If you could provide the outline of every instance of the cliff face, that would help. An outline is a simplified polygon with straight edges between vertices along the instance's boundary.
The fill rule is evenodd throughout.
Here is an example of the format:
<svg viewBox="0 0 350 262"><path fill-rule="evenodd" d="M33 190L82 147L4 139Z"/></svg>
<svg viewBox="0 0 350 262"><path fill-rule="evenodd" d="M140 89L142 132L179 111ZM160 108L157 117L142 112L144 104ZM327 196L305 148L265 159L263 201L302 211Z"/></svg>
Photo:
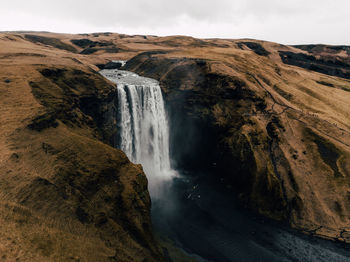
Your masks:
<svg viewBox="0 0 350 262"><path fill-rule="evenodd" d="M173 154L178 168L200 173L214 181L233 189L244 204L251 209L268 217L286 222L298 229L327 238L350 241L349 223L350 207L349 197L350 151L349 112L350 88L348 80L328 76L285 65L279 58L280 52L295 52L294 48L276 45L271 43L253 42L250 46L245 42L240 42L231 49L194 48L189 51L158 52L145 52L128 61L126 69L159 80L164 91L168 106L171 122Z"/></svg>
<svg viewBox="0 0 350 262"><path fill-rule="evenodd" d="M108 145L115 131L112 120L115 87L90 68L88 63L84 64L72 58L67 51L62 51L31 43L20 36L0 35L0 54L1 60L0 83L0 108L1 112L0 145L0 214L0 250L1 258L7 261L17 260L24 261L164 261L153 238L150 215L150 199L147 187L147 179L141 166L131 163L123 152Z"/></svg>
<svg viewBox="0 0 350 262"><path fill-rule="evenodd" d="M350 46L338 46L316 45L298 45L294 47L308 52L279 52L283 62L289 64L298 66L321 73L350 79Z"/></svg>

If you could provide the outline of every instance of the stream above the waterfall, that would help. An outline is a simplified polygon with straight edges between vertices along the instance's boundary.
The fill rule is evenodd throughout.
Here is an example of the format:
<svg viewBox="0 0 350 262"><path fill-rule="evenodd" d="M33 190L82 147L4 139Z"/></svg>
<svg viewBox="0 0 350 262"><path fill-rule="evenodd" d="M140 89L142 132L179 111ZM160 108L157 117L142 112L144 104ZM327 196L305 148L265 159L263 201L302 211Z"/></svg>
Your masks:
<svg viewBox="0 0 350 262"><path fill-rule="evenodd" d="M118 147L125 152L132 162L142 164L149 182L149 189L152 200L152 219L156 232L172 240L176 246L188 254L193 255L200 261L213 261L218 262L243 261L350 261L350 250L347 245L324 240L304 235L264 219L241 209L233 194L222 187L212 187L210 182L194 178L203 176L187 175L185 171L180 174L171 168L171 157L169 153L169 138L171 134L169 127L166 109L161 89L158 82L153 79L143 77L131 72L114 69L100 71L104 77L117 84L118 100L117 111L115 115L118 128Z"/></svg>

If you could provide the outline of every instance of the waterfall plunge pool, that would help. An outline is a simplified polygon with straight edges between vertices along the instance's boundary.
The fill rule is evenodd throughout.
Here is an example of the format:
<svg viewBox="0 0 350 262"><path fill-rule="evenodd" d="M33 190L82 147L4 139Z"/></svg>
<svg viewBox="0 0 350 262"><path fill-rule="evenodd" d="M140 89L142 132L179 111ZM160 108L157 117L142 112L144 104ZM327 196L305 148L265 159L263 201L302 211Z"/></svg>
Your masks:
<svg viewBox="0 0 350 262"><path fill-rule="evenodd" d="M149 189L152 200L152 219L156 232L172 240L177 247L194 256L195 260L202 261L229 262L234 261L326 261L350 261L350 250L349 246L303 235L282 226L266 221L262 218L241 210L231 193L226 191L224 187L220 190L212 188L210 184L192 179L195 175L188 176L184 175L180 176L170 165L169 142L170 131L161 89L158 82L153 79L142 77L134 73L121 70L112 69L99 72L105 77L117 84L118 98L117 111L115 115L118 128L118 147L125 152L132 162L142 164L149 182Z"/></svg>

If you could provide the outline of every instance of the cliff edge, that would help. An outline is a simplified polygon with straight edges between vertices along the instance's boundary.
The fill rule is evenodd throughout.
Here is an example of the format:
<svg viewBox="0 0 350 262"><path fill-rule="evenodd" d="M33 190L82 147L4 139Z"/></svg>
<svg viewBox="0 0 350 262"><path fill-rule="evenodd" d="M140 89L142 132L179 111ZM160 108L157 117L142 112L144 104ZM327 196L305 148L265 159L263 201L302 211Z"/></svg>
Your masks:
<svg viewBox="0 0 350 262"><path fill-rule="evenodd" d="M0 34L0 111L1 124L0 133L0 223L0 259L10 261L163 261L163 257L153 237L151 226L150 209L151 204L147 186L147 179L141 166L131 163L123 152L103 142L109 128L101 122L114 96L115 87L92 69L90 64L81 62L74 56L73 49L65 50L50 46L31 42L22 35Z"/></svg>

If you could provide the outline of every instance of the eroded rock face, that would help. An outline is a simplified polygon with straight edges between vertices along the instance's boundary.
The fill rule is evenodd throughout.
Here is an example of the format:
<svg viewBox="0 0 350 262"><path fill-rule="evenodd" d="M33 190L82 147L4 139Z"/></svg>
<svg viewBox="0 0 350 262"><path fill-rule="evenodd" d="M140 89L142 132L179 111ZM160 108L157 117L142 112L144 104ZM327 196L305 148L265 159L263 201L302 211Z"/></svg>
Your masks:
<svg viewBox="0 0 350 262"><path fill-rule="evenodd" d="M303 68L329 75L350 79L350 60L342 57L338 57L326 55L317 56L309 54L291 52L287 51L280 51L280 56L283 62L287 64L298 66Z"/></svg>
<svg viewBox="0 0 350 262"><path fill-rule="evenodd" d="M25 37L27 39L35 43L39 43L51 46L55 48L61 49L64 50L71 52L76 52L77 50L72 46L68 44L64 43L60 40L56 38L52 37L41 36L41 35L26 34Z"/></svg>
<svg viewBox="0 0 350 262"><path fill-rule="evenodd" d="M151 228L150 211L151 202L147 188L147 179L140 165L133 165L122 152L103 144L96 146L101 140L113 146L116 132L115 114L116 100L115 86L108 83L99 74L72 69L54 69L42 69L40 72L46 79L35 84L42 86L41 90L31 82L31 87L35 86L33 92L37 99L55 113L56 121L61 121L68 126L89 129L96 141L77 140L70 146L63 141L57 149L52 147L59 160L63 160L64 164L57 169L57 173L49 181L45 179L34 180L33 188L27 191L31 192L42 189L48 195L54 195L57 202L53 206L74 211L76 218L84 225L95 227L111 245L119 245L124 241L134 246L128 248L140 254L131 255L133 260L144 259L159 261L163 259L154 240ZM58 95L54 97L58 101L48 103L47 95L52 89L59 87ZM122 252L128 247L116 247L115 259L119 260ZM122 233L121 229L127 236L125 240L119 239L114 237ZM31 199L36 206L41 199ZM80 148L85 152L76 152ZM26 198L25 203L30 202ZM52 82L49 85L46 81ZM41 84L46 83L45 87Z"/></svg>
<svg viewBox="0 0 350 262"><path fill-rule="evenodd" d="M271 212L270 216L286 220L287 214L283 207L286 205L281 188L278 184L278 180L273 172L271 160L271 173L266 173L256 178L257 165L254 153L257 149L253 143L260 144L265 143L268 148L273 140L267 136L257 135L261 131L251 119L251 115L266 108L266 102L248 89L245 80L235 77L231 77L210 72L210 65L206 60L186 59L161 59L158 66L158 58L151 58L136 69L137 73L144 73L148 76L154 77L158 74L157 70L167 72L165 76L160 76L161 84L164 88L171 121L173 155L178 168L211 176L216 182L223 181L235 189L244 201L253 205L257 204L262 211ZM253 202L258 199L266 203L262 205ZM132 68L134 58L126 65ZM150 74L146 68L150 68L157 74ZM270 149L266 148L265 154L269 154ZM251 202L253 195L257 198ZM250 136L256 139L252 142ZM259 198L263 193L265 198ZM146 70L141 72L145 66ZM254 184L258 185L254 189Z"/></svg>
<svg viewBox="0 0 350 262"><path fill-rule="evenodd" d="M261 44L254 42L239 42L237 44L239 48L243 49L243 45L247 46L247 47L253 51L258 55L264 56L268 56L270 54Z"/></svg>
<svg viewBox="0 0 350 262"><path fill-rule="evenodd" d="M325 237L338 238L348 225L349 204L347 194L349 171L349 133L311 114L305 113L293 104L292 96L281 90L276 90L277 86L261 70L251 71L239 69L239 62L230 64L204 58L179 58L168 55L147 52L139 55L127 62L126 69L159 80L164 91L171 121L172 157L177 168L201 174L213 184L224 184L234 190L244 205L268 217L287 222L294 227ZM282 82L285 77L277 65L273 65L272 72ZM339 141L328 136L329 133L337 134ZM247 65L254 62L253 58L246 60ZM237 71L232 73L228 71L227 66ZM270 71L270 65L266 61L266 70Z"/></svg>
<svg viewBox="0 0 350 262"><path fill-rule="evenodd" d="M141 165L132 164L123 152L112 147L116 125L109 116L114 109L115 87L98 74L83 67L79 69L67 66L41 66L31 69L33 77L26 79L27 83L24 90L30 88L33 96L31 101L40 103L40 110L16 124L24 124L15 130L9 139L15 151L0 167L1 173L5 174L0 181L1 192L6 192L2 197L1 208L7 227L15 226L17 220L21 221L20 230L13 230L11 237L19 238L16 248L20 245L23 260L52 261L164 261L163 256L153 237L150 213L151 202L147 188L148 182ZM10 250L4 250L7 257L12 258ZM28 113L22 112L24 118Z"/></svg>

